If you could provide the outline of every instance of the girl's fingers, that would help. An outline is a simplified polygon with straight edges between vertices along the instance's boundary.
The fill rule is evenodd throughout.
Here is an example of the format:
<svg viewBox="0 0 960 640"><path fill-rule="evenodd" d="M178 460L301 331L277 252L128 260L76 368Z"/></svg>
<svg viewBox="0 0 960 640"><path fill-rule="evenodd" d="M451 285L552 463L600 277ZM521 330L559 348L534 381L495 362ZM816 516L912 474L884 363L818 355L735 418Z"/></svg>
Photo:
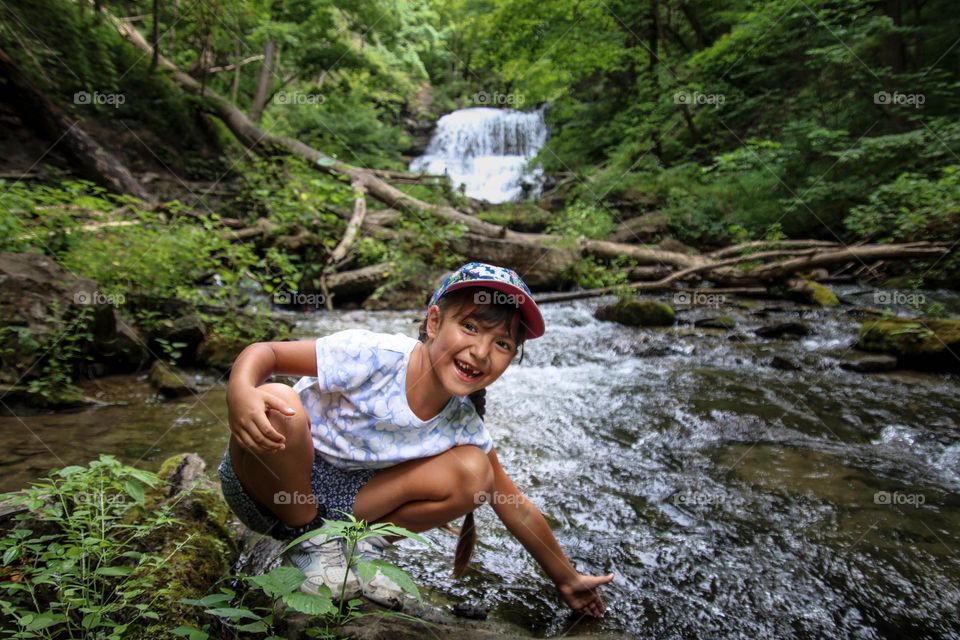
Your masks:
<svg viewBox="0 0 960 640"><path fill-rule="evenodd" d="M268 408L273 409L289 417L295 415L296 411L285 402L276 396L264 392L263 397Z"/></svg>
<svg viewBox="0 0 960 640"><path fill-rule="evenodd" d="M255 444L260 451L265 452L271 452L280 447L280 445L267 438L263 432L263 422L269 423L265 417L261 419L254 418L251 424L246 427L248 436Z"/></svg>
<svg viewBox="0 0 960 640"><path fill-rule="evenodd" d="M264 447L273 450L281 447L285 442L284 436L277 431L270 422L266 415L255 415L253 419L258 431L257 435L264 440L262 443ZM260 438L256 440L260 443Z"/></svg>

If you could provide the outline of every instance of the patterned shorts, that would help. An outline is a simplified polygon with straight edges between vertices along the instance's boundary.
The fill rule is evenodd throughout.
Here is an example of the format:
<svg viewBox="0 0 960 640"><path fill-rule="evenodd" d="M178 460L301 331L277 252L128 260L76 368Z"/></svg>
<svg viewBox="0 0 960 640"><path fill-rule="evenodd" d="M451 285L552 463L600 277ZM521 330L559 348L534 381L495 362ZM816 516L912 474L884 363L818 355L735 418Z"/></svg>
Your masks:
<svg viewBox="0 0 960 640"><path fill-rule="evenodd" d="M337 520L345 518L341 511L352 514L353 504L359 492L375 473L376 469L366 469L351 471L342 470L330 464L315 450L311 479L312 492L317 505L318 517L312 522L301 527L292 528L285 525L272 513L258 505L244 489L232 465L230 453L227 448L218 468L224 498L230 508L240 521L253 531L284 541L288 540L319 526L322 518Z"/></svg>

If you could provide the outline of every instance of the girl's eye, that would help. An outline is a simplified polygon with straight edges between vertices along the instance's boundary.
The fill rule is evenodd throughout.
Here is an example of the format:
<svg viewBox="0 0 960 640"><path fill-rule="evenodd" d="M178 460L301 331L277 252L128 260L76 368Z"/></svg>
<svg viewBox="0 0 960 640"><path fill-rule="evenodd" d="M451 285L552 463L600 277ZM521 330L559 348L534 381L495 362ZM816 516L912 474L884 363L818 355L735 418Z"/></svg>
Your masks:
<svg viewBox="0 0 960 640"><path fill-rule="evenodd" d="M512 345L508 342L500 340L498 343L502 348L508 351L512 351Z"/></svg>
<svg viewBox="0 0 960 640"><path fill-rule="evenodd" d="M476 326L473 324L469 322L463 322L462 324L464 328L465 328L469 331L474 332L476 331Z"/></svg>

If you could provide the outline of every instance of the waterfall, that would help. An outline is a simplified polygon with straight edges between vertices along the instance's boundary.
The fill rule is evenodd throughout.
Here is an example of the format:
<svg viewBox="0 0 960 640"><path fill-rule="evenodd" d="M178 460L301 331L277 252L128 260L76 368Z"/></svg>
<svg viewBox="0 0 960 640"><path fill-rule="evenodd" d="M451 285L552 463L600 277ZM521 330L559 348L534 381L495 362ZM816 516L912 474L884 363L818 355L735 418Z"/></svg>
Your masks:
<svg viewBox="0 0 960 640"><path fill-rule="evenodd" d="M538 195L542 184L542 170L537 168L527 172L526 163L536 155L546 141L547 131L542 108L532 112L490 108L469 108L455 111L440 118L425 154L413 160L410 171L449 175L456 189L462 185L467 196L495 203L519 200L526 195Z"/></svg>

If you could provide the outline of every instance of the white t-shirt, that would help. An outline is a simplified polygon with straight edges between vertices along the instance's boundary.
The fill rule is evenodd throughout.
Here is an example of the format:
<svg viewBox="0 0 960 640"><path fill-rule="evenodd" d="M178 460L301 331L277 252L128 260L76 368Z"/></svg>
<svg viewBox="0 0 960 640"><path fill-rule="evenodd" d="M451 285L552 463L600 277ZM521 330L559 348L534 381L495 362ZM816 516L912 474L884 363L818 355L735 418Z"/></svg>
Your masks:
<svg viewBox="0 0 960 640"><path fill-rule="evenodd" d="M318 377L302 377L294 386L308 414L315 449L331 464L343 469L384 468L409 460L436 455L456 445L473 444L487 453L493 448L492 438L467 396L453 396L438 416L426 421L419 419L409 407L406 397L406 378L410 356L418 340L404 335L376 333L365 330L346 330L316 339Z"/></svg>

